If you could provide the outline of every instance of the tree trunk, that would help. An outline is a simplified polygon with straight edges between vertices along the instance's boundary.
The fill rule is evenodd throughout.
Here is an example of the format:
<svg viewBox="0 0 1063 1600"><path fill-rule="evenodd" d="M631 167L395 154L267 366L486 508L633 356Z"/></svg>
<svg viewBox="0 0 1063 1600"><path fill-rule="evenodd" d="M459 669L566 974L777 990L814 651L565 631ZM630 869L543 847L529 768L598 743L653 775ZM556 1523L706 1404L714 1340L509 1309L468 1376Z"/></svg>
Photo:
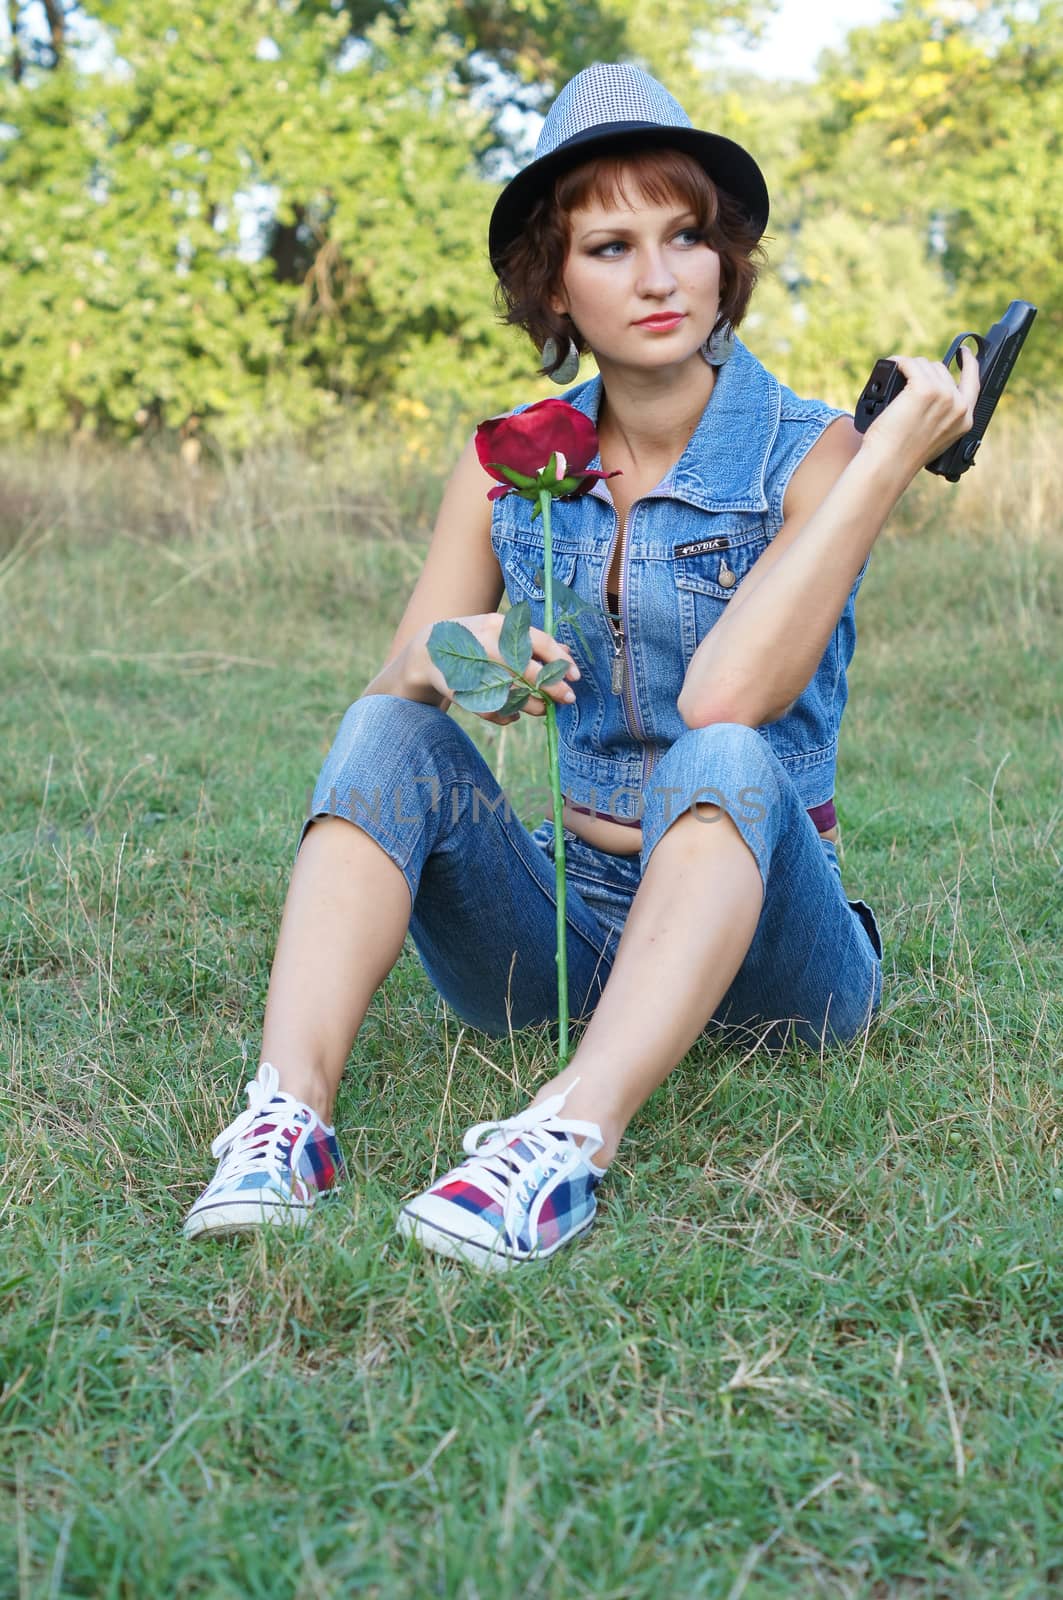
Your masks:
<svg viewBox="0 0 1063 1600"><path fill-rule="evenodd" d="M65 14L61 0L42 0L48 21L55 67L62 63L65 53Z"/></svg>
<svg viewBox="0 0 1063 1600"><path fill-rule="evenodd" d="M20 48L18 30L18 0L7 0L8 25L11 43L11 52L10 69L13 83L17 84L21 82L23 71L23 61Z"/></svg>

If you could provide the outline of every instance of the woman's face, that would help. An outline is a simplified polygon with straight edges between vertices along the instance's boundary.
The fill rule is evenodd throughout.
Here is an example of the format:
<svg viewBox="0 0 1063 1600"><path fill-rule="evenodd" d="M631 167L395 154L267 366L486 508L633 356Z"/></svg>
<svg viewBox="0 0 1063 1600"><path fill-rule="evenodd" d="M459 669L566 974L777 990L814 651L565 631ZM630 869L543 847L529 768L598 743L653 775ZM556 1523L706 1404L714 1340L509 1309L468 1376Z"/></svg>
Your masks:
<svg viewBox="0 0 1063 1600"><path fill-rule="evenodd" d="M596 202L570 214L571 239L554 310L567 313L598 360L645 370L661 369L690 359L712 332L719 312L720 259L698 230L695 216L679 197L660 204L632 195L628 201L618 196L609 206Z"/></svg>

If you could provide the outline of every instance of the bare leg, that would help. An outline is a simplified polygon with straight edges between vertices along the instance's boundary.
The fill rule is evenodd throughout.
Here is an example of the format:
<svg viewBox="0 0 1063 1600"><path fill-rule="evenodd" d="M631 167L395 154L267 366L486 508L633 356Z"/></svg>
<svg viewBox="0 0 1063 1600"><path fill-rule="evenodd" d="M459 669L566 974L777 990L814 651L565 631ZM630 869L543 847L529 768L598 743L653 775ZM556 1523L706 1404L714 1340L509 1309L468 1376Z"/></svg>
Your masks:
<svg viewBox="0 0 1063 1600"><path fill-rule="evenodd" d="M594 1161L605 1166L612 1158L630 1119L691 1047L728 990L753 940L764 899L758 864L731 819L716 806L704 805L674 822L656 845L631 907L608 982L568 1066L535 1096L536 1104L580 1079L567 1098L562 1115L599 1123L606 1143Z"/></svg>
<svg viewBox="0 0 1063 1600"><path fill-rule="evenodd" d="M412 912L409 889L402 871L366 832L339 817L317 819L302 842L292 874L273 963L264 1021L262 1056L277 1068L281 1088L309 1105L329 1123L341 1075L371 999L400 955Z"/></svg>

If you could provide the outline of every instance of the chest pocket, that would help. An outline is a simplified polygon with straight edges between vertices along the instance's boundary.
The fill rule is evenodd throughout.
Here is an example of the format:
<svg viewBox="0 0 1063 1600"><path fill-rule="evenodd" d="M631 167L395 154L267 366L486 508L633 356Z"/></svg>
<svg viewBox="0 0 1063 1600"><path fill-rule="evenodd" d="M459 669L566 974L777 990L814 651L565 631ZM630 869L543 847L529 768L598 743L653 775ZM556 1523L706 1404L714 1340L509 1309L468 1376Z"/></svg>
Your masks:
<svg viewBox="0 0 1063 1600"><path fill-rule="evenodd" d="M678 543L673 549L673 568L676 587L698 594L705 594L722 601L729 599L769 543L762 518L746 518L741 524L703 537Z"/></svg>
<svg viewBox="0 0 1063 1600"><path fill-rule="evenodd" d="M526 600L530 606L532 626L543 628L545 596L542 580L543 556L541 549L510 546L502 552L501 565L507 593L512 606ZM578 556L575 551L555 547L553 551L553 578L571 586Z"/></svg>
<svg viewBox="0 0 1063 1600"><path fill-rule="evenodd" d="M688 662L701 640L722 614L726 605L769 544L764 519L759 517L745 517L727 526L716 529L702 537L681 541L673 546L673 577L677 594L684 647Z"/></svg>

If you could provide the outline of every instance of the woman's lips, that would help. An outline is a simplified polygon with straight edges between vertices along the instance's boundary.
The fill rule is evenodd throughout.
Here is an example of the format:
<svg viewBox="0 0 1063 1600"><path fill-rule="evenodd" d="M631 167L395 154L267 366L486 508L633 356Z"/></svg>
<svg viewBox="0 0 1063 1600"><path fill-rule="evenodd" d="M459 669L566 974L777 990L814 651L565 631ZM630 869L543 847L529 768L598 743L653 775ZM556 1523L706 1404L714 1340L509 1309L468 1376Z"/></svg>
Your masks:
<svg viewBox="0 0 1063 1600"><path fill-rule="evenodd" d="M666 331L679 325L685 318L685 313L658 313L639 321L635 325L655 331Z"/></svg>

